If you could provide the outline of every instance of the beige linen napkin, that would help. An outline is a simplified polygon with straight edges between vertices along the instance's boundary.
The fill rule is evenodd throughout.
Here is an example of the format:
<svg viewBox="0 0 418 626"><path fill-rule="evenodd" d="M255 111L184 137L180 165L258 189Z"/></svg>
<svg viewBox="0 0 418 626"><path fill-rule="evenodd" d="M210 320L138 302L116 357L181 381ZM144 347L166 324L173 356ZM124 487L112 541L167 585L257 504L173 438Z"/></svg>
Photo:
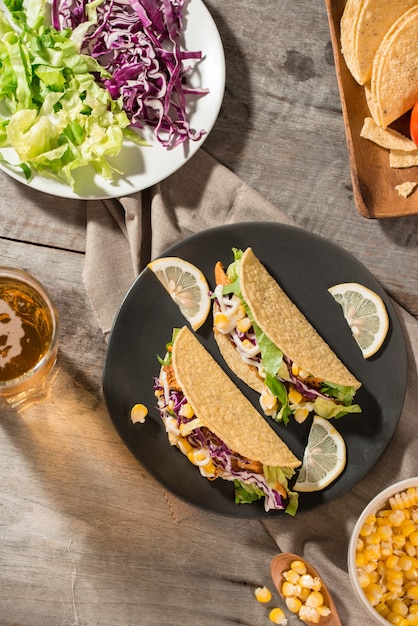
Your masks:
<svg viewBox="0 0 418 626"><path fill-rule="evenodd" d="M196 232L215 226L246 221L274 221L289 223L285 215L203 150L199 150L178 172L149 190L122 198L88 203L86 255L83 277L90 300L97 315L100 326L105 334L109 332L115 315L122 300L135 278L148 261L164 251L167 247Z"/></svg>
<svg viewBox="0 0 418 626"><path fill-rule="evenodd" d="M104 333L108 333L122 299L137 275L149 260L162 252L168 246L198 231L217 225L247 221L274 221L284 223L290 222L283 213L201 149L183 168L166 180L145 192L116 200L89 203L84 278L87 291ZM357 516L368 501L381 489L398 480L417 474L418 442L418 422L416 418L418 394L417 369L418 343L418 323L405 311L397 306L408 343L409 373L407 394L399 426L393 439L383 457L370 474L357 486L339 499L310 512L302 513L293 518L287 516L263 521L264 525L282 551L294 552L308 558L324 577L335 594L342 621L345 626L372 626L373 622L365 615L355 598L350 586L346 567L346 553L350 534ZM166 493L168 504L175 520L204 514Z"/></svg>

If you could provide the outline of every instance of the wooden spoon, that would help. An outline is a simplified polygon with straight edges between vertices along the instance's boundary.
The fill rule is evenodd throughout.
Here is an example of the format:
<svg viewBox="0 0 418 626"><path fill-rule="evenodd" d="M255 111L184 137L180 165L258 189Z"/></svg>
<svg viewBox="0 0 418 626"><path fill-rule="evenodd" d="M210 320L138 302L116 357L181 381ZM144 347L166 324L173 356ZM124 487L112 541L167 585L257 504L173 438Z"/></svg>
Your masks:
<svg viewBox="0 0 418 626"><path fill-rule="evenodd" d="M342 626L335 604L331 595L322 578L313 567L312 565L299 556L291 553L280 553L272 559L270 570L272 579L280 595L284 598L282 591L282 585L285 580L282 575L284 571L289 570L293 561L298 560L302 561L306 567L307 573L314 577L320 578L322 585L321 592L324 598L324 604L330 608L331 613L327 616L321 616L318 623L323 626ZM301 620L310 626L314 623L306 620Z"/></svg>

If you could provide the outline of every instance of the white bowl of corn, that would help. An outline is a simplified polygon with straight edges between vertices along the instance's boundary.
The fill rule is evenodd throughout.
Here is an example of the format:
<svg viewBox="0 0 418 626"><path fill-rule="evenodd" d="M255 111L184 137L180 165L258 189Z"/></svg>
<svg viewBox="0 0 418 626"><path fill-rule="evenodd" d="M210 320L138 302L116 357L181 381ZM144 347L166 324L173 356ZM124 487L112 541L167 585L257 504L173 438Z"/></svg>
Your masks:
<svg viewBox="0 0 418 626"><path fill-rule="evenodd" d="M350 540L348 552L348 569L352 585L359 600L369 614L376 622L386 626L418 626L418 477L413 477L396 483L379 493L364 509L355 526Z"/></svg>

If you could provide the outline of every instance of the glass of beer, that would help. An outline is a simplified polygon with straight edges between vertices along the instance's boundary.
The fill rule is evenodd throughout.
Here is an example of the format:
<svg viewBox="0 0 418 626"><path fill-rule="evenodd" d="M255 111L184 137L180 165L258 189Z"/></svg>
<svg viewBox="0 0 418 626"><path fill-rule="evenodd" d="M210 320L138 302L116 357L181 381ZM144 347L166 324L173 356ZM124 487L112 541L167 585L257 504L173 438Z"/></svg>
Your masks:
<svg viewBox="0 0 418 626"><path fill-rule="evenodd" d="M10 267L0 266L0 402L3 398L12 406L21 409L46 397L46 383L56 361L58 349L58 314L55 306L48 293L39 281L24 271Z"/></svg>

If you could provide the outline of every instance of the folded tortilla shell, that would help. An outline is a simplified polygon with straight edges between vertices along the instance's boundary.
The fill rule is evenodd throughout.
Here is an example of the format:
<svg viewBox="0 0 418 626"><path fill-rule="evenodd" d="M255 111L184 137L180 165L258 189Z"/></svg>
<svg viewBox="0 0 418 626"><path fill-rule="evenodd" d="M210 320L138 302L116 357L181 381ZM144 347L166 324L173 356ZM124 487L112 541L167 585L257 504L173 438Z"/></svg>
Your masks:
<svg viewBox="0 0 418 626"><path fill-rule="evenodd" d="M377 109L377 117L376 122L384 128L410 110L418 100L418 77L416 43L418 39L418 6L414 6L405 13L394 23L385 36L374 57L371 81L371 93Z"/></svg>
<svg viewBox="0 0 418 626"><path fill-rule="evenodd" d="M297 365L322 381L358 388L362 385L351 373L291 300L254 254L251 248L247 248L242 257L239 268L239 277L242 294L251 311L255 321L261 329L280 350Z"/></svg>
<svg viewBox="0 0 418 626"><path fill-rule="evenodd" d="M182 327L173 344L172 361L177 381L200 422L216 435L233 451L253 461L258 461L265 465L277 467L298 467L301 463L260 414L227 375L191 331L186 327Z"/></svg>
<svg viewBox="0 0 418 626"><path fill-rule="evenodd" d="M259 376L256 368L246 363L239 355L236 346L230 339L228 335L220 332L215 328L214 331L214 336L221 354L229 367L237 376L251 388L258 392L261 395L266 388L264 379Z"/></svg>
<svg viewBox="0 0 418 626"><path fill-rule="evenodd" d="M376 53L385 35L398 18L412 7L418 4L418 0L348 0L341 20L341 47L347 66L355 79L359 84L363 84L371 78L373 61Z"/></svg>

